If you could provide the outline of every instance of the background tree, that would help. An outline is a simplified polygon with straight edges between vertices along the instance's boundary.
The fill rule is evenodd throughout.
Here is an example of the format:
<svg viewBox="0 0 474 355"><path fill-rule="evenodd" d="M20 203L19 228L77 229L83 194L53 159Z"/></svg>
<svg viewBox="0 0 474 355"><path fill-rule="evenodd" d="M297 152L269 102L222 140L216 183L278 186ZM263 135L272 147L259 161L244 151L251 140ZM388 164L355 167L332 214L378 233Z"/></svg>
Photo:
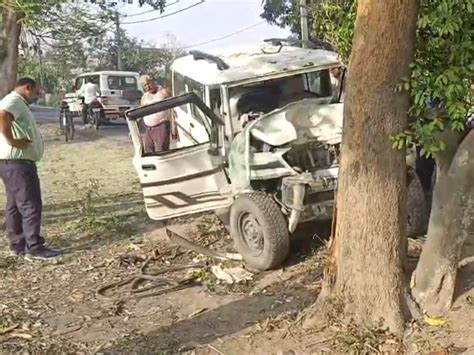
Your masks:
<svg viewBox="0 0 474 355"><path fill-rule="evenodd" d="M122 30L121 36L121 44L122 62L123 70L149 74L169 84L171 74L169 69L172 62L178 57L182 56L185 52L179 49L177 42L172 36L168 36L168 42L157 47L144 41L129 37L126 32ZM95 51L91 55L96 59L97 63L94 70L115 70L117 61L116 41L113 37L104 38L104 42L95 48Z"/></svg>
<svg viewBox="0 0 474 355"><path fill-rule="evenodd" d="M1 18L0 27L0 97L2 97L12 89L17 76L18 60L18 48L20 35L22 27L26 29L35 30L41 29L44 25L42 22L42 15L51 11L64 9L65 4L71 3L66 0L45 0L41 1L33 0L24 0L20 1L12 0L2 0L0 3ZM165 4L165 0L137 0L138 4L141 6L146 4L163 11ZM118 5L116 1L97 2L103 8L113 8ZM83 2L79 0L76 2Z"/></svg>
<svg viewBox="0 0 474 355"><path fill-rule="evenodd" d="M261 13L261 17L269 22L269 23L277 25L281 27L289 27L293 33L299 33L300 25L299 6L298 8L299 0L262 0L263 12Z"/></svg>
<svg viewBox="0 0 474 355"><path fill-rule="evenodd" d="M88 58L97 46L107 36L112 15L110 10L106 8L99 8L98 11L92 12L85 5L73 4L68 6L50 8L46 12L43 8L38 16L38 23L30 23L29 29L24 29L21 38L21 52L18 71L20 75L29 75L45 85L45 91L49 93L55 93L59 86L70 87L75 74L86 69L88 64Z"/></svg>
<svg viewBox="0 0 474 355"><path fill-rule="evenodd" d="M319 40L330 44L341 56L346 63L348 60L351 50L356 11L357 2L353 0L307 0L308 12L308 25L311 30L309 34L310 40L315 41ZM270 23L283 27L289 27L293 33L300 35L300 19L299 0L263 0L263 11L260 16L265 19Z"/></svg>

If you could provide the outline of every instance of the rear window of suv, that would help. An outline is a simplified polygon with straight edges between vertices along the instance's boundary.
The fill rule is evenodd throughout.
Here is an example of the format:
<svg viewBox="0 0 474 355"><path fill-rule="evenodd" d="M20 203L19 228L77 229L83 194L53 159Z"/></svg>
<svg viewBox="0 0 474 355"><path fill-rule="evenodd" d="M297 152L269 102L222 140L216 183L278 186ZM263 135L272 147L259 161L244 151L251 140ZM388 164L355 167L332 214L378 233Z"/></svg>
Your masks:
<svg viewBox="0 0 474 355"><path fill-rule="evenodd" d="M138 89L137 80L135 77L131 76L108 76L107 79L108 86L109 90L136 90Z"/></svg>

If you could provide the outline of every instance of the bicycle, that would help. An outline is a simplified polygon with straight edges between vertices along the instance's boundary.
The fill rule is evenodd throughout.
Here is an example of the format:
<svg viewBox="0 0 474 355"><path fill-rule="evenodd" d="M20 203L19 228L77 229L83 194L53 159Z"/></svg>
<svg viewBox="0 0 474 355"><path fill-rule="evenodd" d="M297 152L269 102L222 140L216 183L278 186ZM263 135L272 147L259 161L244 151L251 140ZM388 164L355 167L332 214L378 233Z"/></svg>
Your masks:
<svg viewBox="0 0 474 355"><path fill-rule="evenodd" d="M69 107L67 103L68 102L62 101L60 105L60 110L59 121L60 129L62 133L64 136L65 142L67 142L71 140L73 140L74 136L75 129L72 114L69 110Z"/></svg>

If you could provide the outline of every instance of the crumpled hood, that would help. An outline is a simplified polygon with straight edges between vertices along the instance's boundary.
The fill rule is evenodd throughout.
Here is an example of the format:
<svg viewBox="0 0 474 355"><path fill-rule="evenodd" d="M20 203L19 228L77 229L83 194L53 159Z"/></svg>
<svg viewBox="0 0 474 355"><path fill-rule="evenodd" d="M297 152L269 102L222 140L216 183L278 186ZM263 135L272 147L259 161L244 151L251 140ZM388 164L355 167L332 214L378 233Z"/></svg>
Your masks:
<svg viewBox="0 0 474 355"><path fill-rule="evenodd" d="M329 104L321 104L319 99L305 99L300 101L294 102L280 109L276 110L264 115L250 126L250 133L256 138L272 146L280 146L294 141L298 144L304 144L308 142L316 140L324 144L336 144L341 142L342 137L343 115L343 103Z"/></svg>

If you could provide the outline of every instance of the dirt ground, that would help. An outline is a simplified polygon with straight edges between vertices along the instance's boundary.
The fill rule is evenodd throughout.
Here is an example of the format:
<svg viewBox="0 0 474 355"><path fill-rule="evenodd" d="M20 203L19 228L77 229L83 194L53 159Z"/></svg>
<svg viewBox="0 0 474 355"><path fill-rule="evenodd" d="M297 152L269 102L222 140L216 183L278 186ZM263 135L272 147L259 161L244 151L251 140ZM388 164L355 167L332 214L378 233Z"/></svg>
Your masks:
<svg viewBox="0 0 474 355"><path fill-rule="evenodd" d="M0 354L278 354L381 353L384 349L393 353L446 354L457 353L474 354L474 338L471 333L474 322L474 298L472 269L462 270L464 288L460 290L453 311L445 317L447 322L439 327L420 323L411 324L403 340L380 332L335 323L318 330L306 331L301 326L305 311L315 300L319 292L324 262L324 239L327 234L328 226L318 226L311 234L307 231L293 240L292 256L281 270L258 274L246 272L243 282L229 284L216 278L211 271L217 269L228 273L246 271L239 262L220 262L173 246L167 240L163 226L147 220L136 175L131 164L132 146L125 140L117 140L91 130L76 132L76 139L70 143L62 142L54 125L43 124L41 128L46 136L46 156L40 167L44 198L44 234L50 244L65 250L64 260L54 264L32 263L8 255L6 241L2 237L0 244ZM230 247L232 243L225 229L211 213L170 221L168 227L200 243L221 249ZM98 293L99 288L121 280L130 281L122 286ZM153 276L138 285L132 282L144 274ZM415 256L419 243L412 242L412 251ZM4 194L2 190L0 203L4 203Z"/></svg>

